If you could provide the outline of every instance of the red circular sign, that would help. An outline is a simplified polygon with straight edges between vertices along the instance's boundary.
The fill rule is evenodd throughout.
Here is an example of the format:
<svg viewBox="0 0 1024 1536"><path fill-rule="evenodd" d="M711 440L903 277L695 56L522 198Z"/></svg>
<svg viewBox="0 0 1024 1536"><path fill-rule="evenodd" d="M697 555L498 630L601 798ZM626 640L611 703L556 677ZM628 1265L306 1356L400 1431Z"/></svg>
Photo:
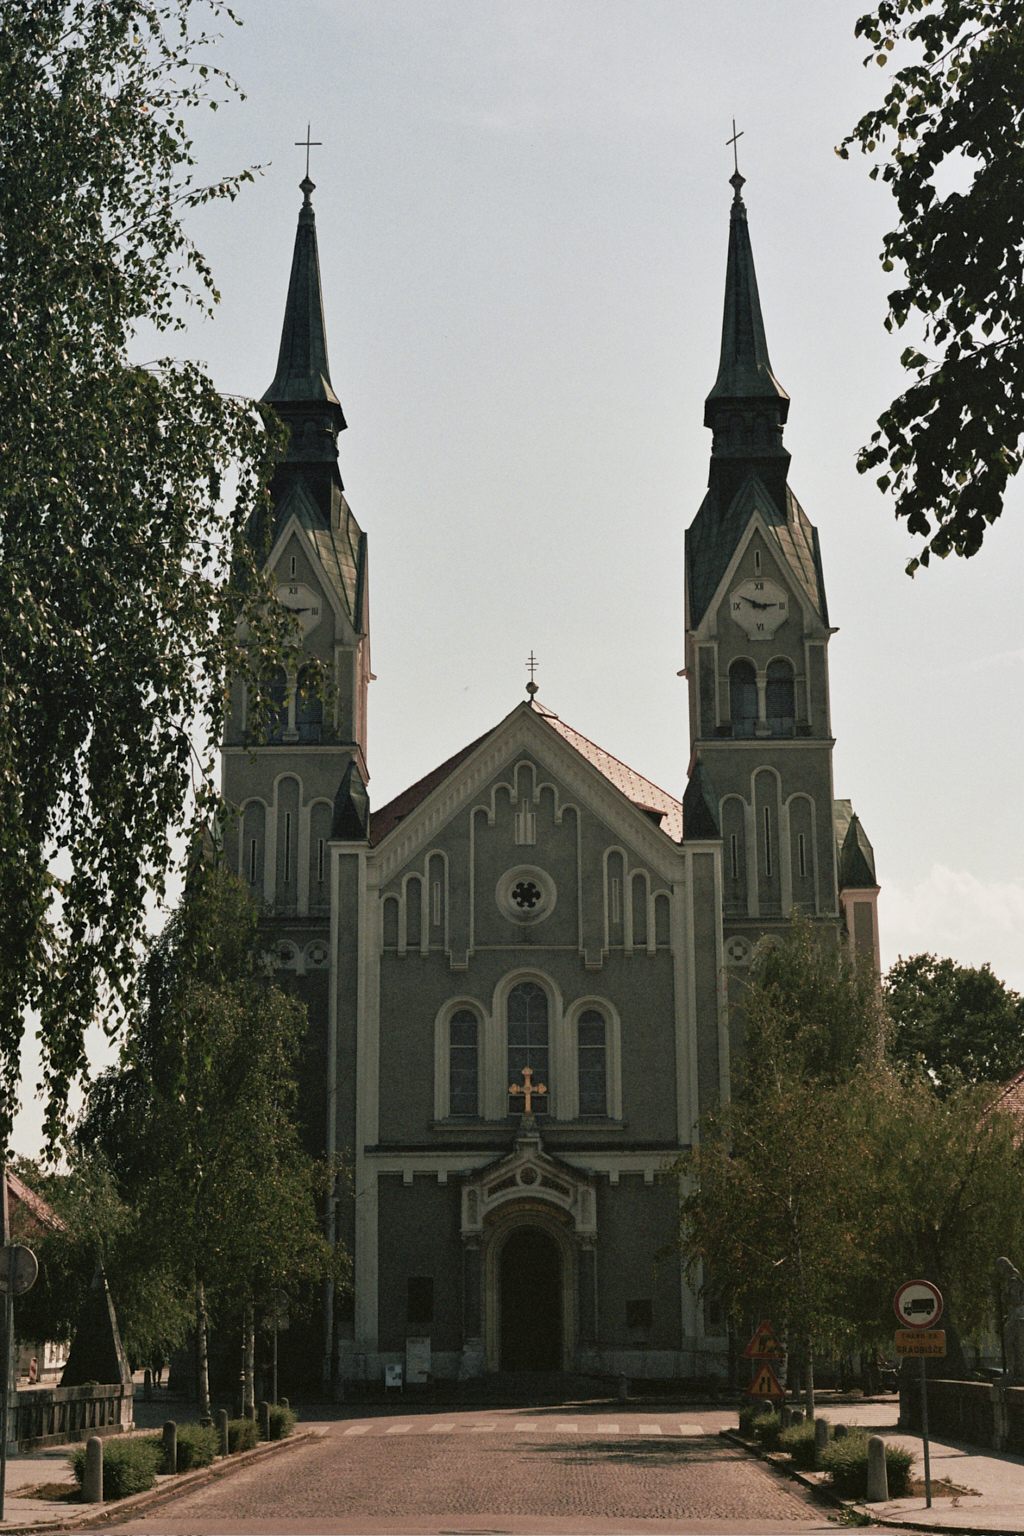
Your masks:
<svg viewBox="0 0 1024 1536"><path fill-rule="evenodd" d="M904 1284L899 1288L894 1299L894 1309L901 1324L905 1327L915 1329L930 1329L937 1324L943 1312L943 1299L937 1287L927 1280L915 1280Z"/></svg>

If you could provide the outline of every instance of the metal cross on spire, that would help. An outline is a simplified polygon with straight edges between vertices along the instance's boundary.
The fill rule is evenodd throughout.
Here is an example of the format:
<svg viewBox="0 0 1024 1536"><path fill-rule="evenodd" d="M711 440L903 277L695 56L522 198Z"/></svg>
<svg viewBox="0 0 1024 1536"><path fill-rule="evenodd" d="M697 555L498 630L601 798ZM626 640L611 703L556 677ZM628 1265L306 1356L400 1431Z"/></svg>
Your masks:
<svg viewBox="0 0 1024 1536"><path fill-rule="evenodd" d="M311 147L322 147L322 141L311 141L310 136L310 131L311 125L307 123L307 139L304 141L295 141L296 147L304 147L306 150L306 160L305 179L309 181L309 152Z"/></svg>
<svg viewBox="0 0 1024 1536"><path fill-rule="evenodd" d="M729 180L734 189L736 202L741 201L741 189L745 181L738 168L738 153L737 146L739 137L743 136L743 130L737 132L735 119L732 120L733 136L725 143L732 146L734 151L734 174Z"/></svg>
<svg viewBox="0 0 1024 1536"><path fill-rule="evenodd" d="M531 651L526 665L530 673L530 680L526 687L526 692L532 699L539 690L539 686L535 681L535 673L539 664L531 648Z"/></svg>

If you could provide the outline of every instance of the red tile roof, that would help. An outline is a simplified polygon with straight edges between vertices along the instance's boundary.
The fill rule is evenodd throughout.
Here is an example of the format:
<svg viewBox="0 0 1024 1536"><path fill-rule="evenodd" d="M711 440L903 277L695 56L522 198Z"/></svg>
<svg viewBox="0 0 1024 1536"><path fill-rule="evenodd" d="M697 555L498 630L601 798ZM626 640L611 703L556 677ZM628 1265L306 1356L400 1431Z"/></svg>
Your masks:
<svg viewBox="0 0 1024 1536"><path fill-rule="evenodd" d="M564 723L559 717L535 702L533 709L578 752L635 805L650 815L673 841L682 841L682 804L616 758ZM380 842L466 759L493 732L486 732L370 816L370 842L373 847Z"/></svg>
<svg viewBox="0 0 1024 1536"><path fill-rule="evenodd" d="M51 1230L62 1230L65 1224L44 1199L35 1193L12 1172L7 1170L5 1175L7 1184L9 1205L20 1204L27 1210L38 1224Z"/></svg>

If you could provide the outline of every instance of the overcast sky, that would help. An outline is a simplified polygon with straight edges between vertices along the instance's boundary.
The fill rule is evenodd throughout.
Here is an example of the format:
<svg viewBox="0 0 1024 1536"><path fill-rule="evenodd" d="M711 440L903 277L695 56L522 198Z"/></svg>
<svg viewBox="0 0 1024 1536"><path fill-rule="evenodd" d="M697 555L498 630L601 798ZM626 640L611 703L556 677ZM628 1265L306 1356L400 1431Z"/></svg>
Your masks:
<svg viewBox="0 0 1024 1536"><path fill-rule="evenodd" d="M211 179L257 163L264 173L232 203L208 206L191 223L223 294L217 317L172 340L177 353L204 360L221 389L261 395L274 373L305 154L292 145L312 126L312 169L332 378L350 426L339 442L346 495L369 538L373 684L370 696L370 799L377 806L499 720L522 698L531 647L540 659L541 701L671 793L682 796L688 757L683 630L683 537L705 491L710 447L702 406L717 372L732 173L731 118L737 119L741 168L772 366L792 402L786 434L793 490L819 530L834 639L830 647L836 795L851 798L876 849L883 963L926 949L981 965L1024 991L1022 837L1024 518L1020 485L976 559L947 561L909 580L903 570L915 547L872 482L856 474L855 453L902 382L897 359L907 341L883 330L887 287L877 256L895 206L859 155L844 163L833 150L886 84L852 33L861 0L391 0L239 0L242 29L229 28L217 53L247 97L193 119L201 175Z"/></svg>

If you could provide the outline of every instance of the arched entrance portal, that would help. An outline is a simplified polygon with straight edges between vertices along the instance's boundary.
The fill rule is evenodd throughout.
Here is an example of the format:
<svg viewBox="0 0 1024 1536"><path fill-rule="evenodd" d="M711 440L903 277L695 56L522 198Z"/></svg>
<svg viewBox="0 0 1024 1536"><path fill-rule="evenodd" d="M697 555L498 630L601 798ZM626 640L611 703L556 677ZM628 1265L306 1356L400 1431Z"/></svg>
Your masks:
<svg viewBox="0 0 1024 1536"><path fill-rule="evenodd" d="M512 1231L500 1252L500 1269L501 1370L506 1371L554 1371L562 1368L562 1260L558 1245L552 1237L535 1227L524 1226Z"/></svg>

